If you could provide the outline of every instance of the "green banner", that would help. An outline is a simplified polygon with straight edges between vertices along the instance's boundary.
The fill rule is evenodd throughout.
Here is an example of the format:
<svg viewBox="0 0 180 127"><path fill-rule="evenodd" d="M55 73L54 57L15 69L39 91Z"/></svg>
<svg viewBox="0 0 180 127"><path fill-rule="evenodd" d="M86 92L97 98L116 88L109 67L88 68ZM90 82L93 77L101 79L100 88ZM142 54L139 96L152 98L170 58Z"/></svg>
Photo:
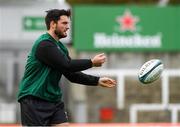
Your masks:
<svg viewBox="0 0 180 127"><path fill-rule="evenodd" d="M23 17L23 30L28 31L41 31L46 30L45 21L44 17L36 16L25 16L27 17Z"/></svg>
<svg viewBox="0 0 180 127"><path fill-rule="evenodd" d="M74 13L73 18L73 40L75 48L79 51L180 51L180 7L167 7L145 6L75 6L73 11Z"/></svg>

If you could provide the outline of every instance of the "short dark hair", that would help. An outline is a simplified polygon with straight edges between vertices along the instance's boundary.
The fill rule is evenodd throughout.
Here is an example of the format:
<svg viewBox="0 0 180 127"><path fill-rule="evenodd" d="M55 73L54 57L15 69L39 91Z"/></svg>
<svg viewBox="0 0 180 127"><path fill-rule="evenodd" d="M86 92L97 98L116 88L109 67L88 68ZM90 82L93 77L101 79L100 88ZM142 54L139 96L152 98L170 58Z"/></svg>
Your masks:
<svg viewBox="0 0 180 127"><path fill-rule="evenodd" d="M48 31L50 28L50 22L52 21L57 22L59 20L60 16L64 15L70 17L71 15L71 11L70 10L66 10L62 9L63 10L56 9L52 9L47 11L46 10L47 14L45 18L45 21L47 29Z"/></svg>

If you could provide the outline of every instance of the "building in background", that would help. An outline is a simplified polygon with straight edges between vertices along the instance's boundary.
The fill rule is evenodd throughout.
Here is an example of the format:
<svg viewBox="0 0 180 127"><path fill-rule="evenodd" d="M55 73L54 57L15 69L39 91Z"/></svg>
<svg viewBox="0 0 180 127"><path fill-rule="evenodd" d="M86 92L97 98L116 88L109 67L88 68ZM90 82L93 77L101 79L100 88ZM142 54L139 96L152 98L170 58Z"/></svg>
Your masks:
<svg viewBox="0 0 180 127"><path fill-rule="evenodd" d="M32 44L37 37L45 31L45 25L43 19L46 10L53 8L72 8L73 13L72 22L73 28L69 33L69 37L62 41L68 45L72 58L90 58L98 52L105 52L108 57L106 64L99 70L93 69L86 71L86 73L100 75L109 75L118 80L118 87L111 89L100 89L97 87L87 87L71 83L63 78L60 84L64 91L64 99L69 114L70 122L81 123L119 123L140 122L147 123L158 122L165 123L172 122L176 123L180 121L179 116L179 111L180 95L179 91L180 75L179 65L180 53L179 43L180 39L178 35L180 31L180 6L166 6L168 3L173 4L179 3L175 0L147 0L142 2L141 0L134 1L134 0L109 1L97 0L98 5L92 6L92 0L88 0L84 1L85 5L77 1L67 0L72 5L71 7L63 1L51 0L0 0L0 123L19 123L20 115L18 104L16 101L16 93L18 88L18 84L23 74L27 54L30 49ZM166 69L161 79L148 86L142 86L138 80L136 73L143 63L154 58L158 58L162 60ZM107 5L111 2L117 3L115 5ZM154 3L150 6L145 4ZM86 5L91 3L91 5Z"/></svg>

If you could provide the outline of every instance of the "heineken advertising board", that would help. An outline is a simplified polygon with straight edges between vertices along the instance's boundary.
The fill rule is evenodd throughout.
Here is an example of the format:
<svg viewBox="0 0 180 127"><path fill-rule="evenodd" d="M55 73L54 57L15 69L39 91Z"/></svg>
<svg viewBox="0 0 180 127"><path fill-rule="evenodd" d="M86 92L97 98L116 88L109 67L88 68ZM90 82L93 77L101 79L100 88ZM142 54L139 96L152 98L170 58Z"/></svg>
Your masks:
<svg viewBox="0 0 180 127"><path fill-rule="evenodd" d="M79 51L180 51L180 7L167 7L145 6L75 6L73 12L74 10L73 21L73 40L75 48Z"/></svg>

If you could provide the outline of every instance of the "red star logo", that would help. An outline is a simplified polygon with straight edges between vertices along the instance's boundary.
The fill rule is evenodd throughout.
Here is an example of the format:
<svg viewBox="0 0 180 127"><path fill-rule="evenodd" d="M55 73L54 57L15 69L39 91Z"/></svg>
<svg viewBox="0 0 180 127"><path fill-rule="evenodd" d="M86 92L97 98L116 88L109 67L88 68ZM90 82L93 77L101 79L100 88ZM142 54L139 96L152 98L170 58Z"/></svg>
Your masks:
<svg viewBox="0 0 180 127"><path fill-rule="evenodd" d="M129 11L131 10L126 10L122 16L117 17L117 22L121 24L120 26L120 30L123 31L128 31L128 30L132 32L135 31L136 31L136 24L139 20L140 19L136 16L133 16L131 12Z"/></svg>

